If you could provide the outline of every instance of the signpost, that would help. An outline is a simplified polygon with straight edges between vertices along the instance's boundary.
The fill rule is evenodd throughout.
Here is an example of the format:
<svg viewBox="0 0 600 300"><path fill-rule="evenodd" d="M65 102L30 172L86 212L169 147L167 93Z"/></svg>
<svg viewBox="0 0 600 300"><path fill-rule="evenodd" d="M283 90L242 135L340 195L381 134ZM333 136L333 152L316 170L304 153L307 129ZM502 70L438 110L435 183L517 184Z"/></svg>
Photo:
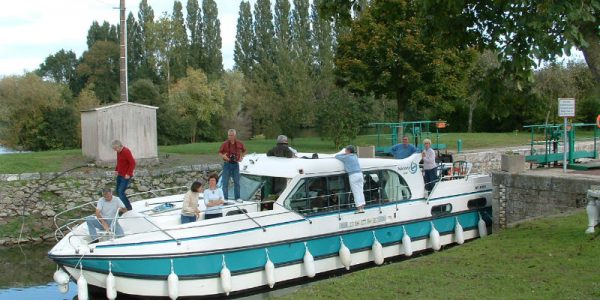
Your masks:
<svg viewBox="0 0 600 300"><path fill-rule="evenodd" d="M558 98L558 113L559 117L564 117L564 130L563 163L563 172L567 173L566 172L567 166L567 151L569 151L568 146L569 143L567 134L568 118L575 116L575 98Z"/></svg>

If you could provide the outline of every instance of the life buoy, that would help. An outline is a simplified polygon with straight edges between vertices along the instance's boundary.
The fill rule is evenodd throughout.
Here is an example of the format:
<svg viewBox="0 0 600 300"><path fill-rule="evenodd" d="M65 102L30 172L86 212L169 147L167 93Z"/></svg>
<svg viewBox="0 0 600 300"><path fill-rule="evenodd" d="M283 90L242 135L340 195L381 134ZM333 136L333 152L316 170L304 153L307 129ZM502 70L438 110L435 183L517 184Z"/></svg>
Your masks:
<svg viewBox="0 0 600 300"><path fill-rule="evenodd" d="M600 115L598 115L596 120L596 124L599 129L600 127Z"/></svg>

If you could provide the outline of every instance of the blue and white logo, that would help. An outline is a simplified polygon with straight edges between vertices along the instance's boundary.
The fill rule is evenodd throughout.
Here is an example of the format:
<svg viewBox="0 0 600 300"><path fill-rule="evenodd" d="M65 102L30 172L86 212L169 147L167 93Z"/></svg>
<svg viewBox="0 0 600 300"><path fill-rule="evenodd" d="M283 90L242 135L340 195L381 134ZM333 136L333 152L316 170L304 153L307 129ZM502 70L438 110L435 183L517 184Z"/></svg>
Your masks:
<svg viewBox="0 0 600 300"><path fill-rule="evenodd" d="M414 162L412 162L410 168L410 173L413 174L417 172L418 168L417 164Z"/></svg>

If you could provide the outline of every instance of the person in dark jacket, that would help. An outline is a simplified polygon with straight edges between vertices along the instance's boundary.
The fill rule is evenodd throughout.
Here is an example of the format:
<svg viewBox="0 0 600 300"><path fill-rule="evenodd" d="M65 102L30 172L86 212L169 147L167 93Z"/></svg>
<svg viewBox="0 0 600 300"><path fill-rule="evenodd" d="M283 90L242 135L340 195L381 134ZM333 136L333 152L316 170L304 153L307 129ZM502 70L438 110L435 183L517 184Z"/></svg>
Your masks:
<svg viewBox="0 0 600 300"><path fill-rule="evenodd" d="M295 157L295 151L291 148L289 147L288 140L287 136L283 135L279 135L277 139L277 145L271 149L267 152L267 156L283 157L287 158L291 158Z"/></svg>

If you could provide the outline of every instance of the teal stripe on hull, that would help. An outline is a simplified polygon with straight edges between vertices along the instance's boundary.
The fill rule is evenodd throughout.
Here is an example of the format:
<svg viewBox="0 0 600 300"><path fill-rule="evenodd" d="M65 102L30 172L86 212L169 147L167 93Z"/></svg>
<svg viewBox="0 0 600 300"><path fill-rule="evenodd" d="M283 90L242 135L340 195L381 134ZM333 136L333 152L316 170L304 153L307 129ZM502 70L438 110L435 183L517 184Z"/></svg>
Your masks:
<svg viewBox="0 0 600 300"><path fill-rule="evenodd" d="M136 277L166 278L170 272L170 258L141 258L125 258L112 260L112 272L116 275L122 275ZM190 254L189 256L173 258L174 268L179 277L210 277L217 276L221 270L223 253L198 255ZM431 221L427 220L401 225L396 225L374 229L378 241L384 245L388 244L399 243L403 236L403 226L412 240L428 238L431 228ZM263 268L266 262L266 255L264 247L225 252L225 262L232 273L246 272ZM305 251L304 241L267 246L271 260L276 266L294 263L302 261ZM464 228L476 228L479 218L478 211L471 211L458 215L440 217L432 221L439 233L452 232L455 226L456 217ZM312 255L316 258L328 256L337 256L340 246L340 235L335 235L308 240L307 245ZM342 235L345 245L353 252L372 247L373 239L373 229L364 229L366 230L347 233ZM108 274L108 259L93 259L83 257L83 268ZM75 266L78 262L79 258L67 259L55 258L58 262L70 266ZM485 220L490 223L491 208L481 210Z"/></svg>

